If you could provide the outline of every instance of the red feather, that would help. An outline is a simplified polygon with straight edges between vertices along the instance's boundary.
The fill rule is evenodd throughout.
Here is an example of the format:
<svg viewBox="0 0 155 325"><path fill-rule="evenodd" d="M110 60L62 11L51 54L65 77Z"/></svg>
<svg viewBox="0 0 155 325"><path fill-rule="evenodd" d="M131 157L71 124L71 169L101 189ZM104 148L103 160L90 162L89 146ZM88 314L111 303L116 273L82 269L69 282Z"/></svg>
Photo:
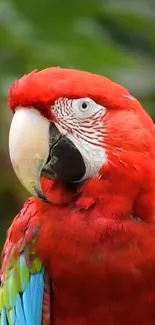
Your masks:
<svg viewBox="0 0 155 325"><path fill-rule="evenodd" d="M51 68L40 72L34 72L22 78L14 83L11 89L9 103L12 110L19 106L32 106L39 109L46 116L52 119L49 107L60 97L76 98L83 97L90 97L107 108L107 114L103 118L105 133L104 143L107 156L107 161L100 171L100 177L89 180L80 185L76 192L67 189L63 183L42 179L42 187L45 194L52 204L44 203L35 197L31 199L31 204L25 205L27 218L30 218L28 230L36 222L41 226L36 244L36 252L46 267L48 275L54 281L54 325L99 325L103 324L110 325L155 325L155 319L155 188L155 129L152 121L135 98L129 98L129 92L124 88L103 77L80 71L55 68ZM15 243L20 237L25 224L19 230L17 218L13 225L13 239ZM47 291L47 302L49 303Z"/></svg>
<svg viewBox="0 0 155 325"><path fill-rule="evenodd" d="M108 195L102 197L101 191L104 187L104 181L100 183L94 180L94 184L88 184L84 187L80 197L93 197L93 205L85 211L85 206L78 206L79 198L74 200L74 203L63 206L59 205L51 205L41 202L38 198L33 198L25 204L25 214L21 213L20 221L16 218L10 231L12 234L10 239L15 245L17 238L20 239L19 233L23 234L26 224L26 232L29 233L36 225L40 225L38 239L36 243L36 250L38 255L46 266L49 277L54 281L54 308L53 317L56 325L62 324L69 325L73 324L82 325L87 324L94 325L98 325L102 324L104 319L105 324L131 325L139 322L143 325L153 325L155 318L154 310L155 306L155 286L154 282L155 258L155 225L151 223L139 223L137 219L129 213L129 207L124 207L124 213L118 217L113 213L109 212L106 203L109 199ZM49 303L49 295L48 288L46 287L43 310L45 311ZM119 198L117 194L113 193L113 198L114 208L117 203ZM44 314L43 319L45 325L48 314ZM118 206L121 212L122 202L119 200ZM27 218L30 220L27 224Z"/></svg>

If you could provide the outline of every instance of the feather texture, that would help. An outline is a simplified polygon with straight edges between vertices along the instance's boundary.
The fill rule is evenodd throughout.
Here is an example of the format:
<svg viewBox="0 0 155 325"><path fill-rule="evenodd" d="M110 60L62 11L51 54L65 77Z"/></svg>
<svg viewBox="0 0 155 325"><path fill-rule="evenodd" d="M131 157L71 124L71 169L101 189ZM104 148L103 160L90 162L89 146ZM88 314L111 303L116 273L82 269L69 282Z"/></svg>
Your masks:
<svg viewBox="0 0 155 325"><path fill-rule="evenodd" d="M42 325L42 314L44 295L44 283L45 269L35 252L35 244L37 237L37 225L34 219L30 217L30 215L24 213L28 210L24 208L15 219L11 227L8 232L7 240L4 249L2 258L3 262L1 272L0 302L0 325ZM32 225L30 226L29 222L31 219ZM30 201L26 203L29 205Z"/></svg>
<svg viewBox="0 0 155 325"><path fill-rule="evenodd" d="M0 289L0 325L13 325L17 324L24 325L40 325L42 318L42 308L44 288L44 268L41 264L39 260L37 260L38 266L38 270L32 266L32 270L30 271L27 266L24 256L24 252L18 257L16 262L7 275L7 278L5 278L4 283Z"/></svg>
<svg viewBox="0 0 155 325"><path fill-rule="evenodd" d="M38 72L34 72L15 81L10 91L9 102L10 108L14 111L19 106L36 109L44 116L54 122L58 120L54 109L55 101L61 98L75 99L88 97L106 108L106 112L103 116L104 139L103 144L106 156L106 160L96 177L87 180L81 183L75 188L71 189L59 180L42 179L42 188L45 195L52 204L48 204L34 197L29 200L11 227L3 253L3 259L1 279L2 287L0 294L1 325L21 325L21 321L29 323L29 314L35 315L35 325L40 321L40 314L36 312L40 306L42 300L42 325L51 325L51 309L54 315L54 324L59 325L99 325L103 324L110 325L116 324L123 325L155 325L155 285L154 281L155 267L155 134L154 124L137 100L124 88L103 77L80 71L56 68L51 68ZM43 275L44 270L40 264L38 269L38 257L40 258L54 284L54 309L51 300L50 284ZM44 293L42 299L42 289L38 289L44 280ZM11 271L14 275L9 282L7 280ZM32 302L31 296L38 297ZM12 292L11 296L9 292L10 285Z"/></svg>

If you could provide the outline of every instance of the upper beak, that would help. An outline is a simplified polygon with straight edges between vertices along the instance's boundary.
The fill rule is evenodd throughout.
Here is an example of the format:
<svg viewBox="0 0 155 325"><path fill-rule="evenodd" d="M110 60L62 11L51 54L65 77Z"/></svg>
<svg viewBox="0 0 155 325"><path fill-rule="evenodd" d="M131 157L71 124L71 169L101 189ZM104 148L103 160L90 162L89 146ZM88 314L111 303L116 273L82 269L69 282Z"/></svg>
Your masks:
<svg viewBox="0 0 155 325"><path fill-rule="evenodd" d="M49 132L50 122L34 109L18 108L15 113L11 124L9 138L9 146L10 158L15 172L17 176L26 189L32 194L39 197L45 201L48 201L43 194L40 183L41 172L45 165L47 161L49 153Z"/></svg>

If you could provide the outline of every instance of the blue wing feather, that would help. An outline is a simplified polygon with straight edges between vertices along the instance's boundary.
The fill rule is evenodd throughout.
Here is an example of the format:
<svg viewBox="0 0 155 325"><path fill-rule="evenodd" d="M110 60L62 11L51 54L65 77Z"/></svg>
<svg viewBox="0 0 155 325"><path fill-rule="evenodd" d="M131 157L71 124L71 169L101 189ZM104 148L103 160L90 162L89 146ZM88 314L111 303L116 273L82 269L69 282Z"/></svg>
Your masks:
<svg viewBox="0 0 155 325"><path fill-rule="evenodd" d="M23 308L25 316L26 321L26 325L34 324L34 320L35 320L32 313L32 301L30 289L30 286L29 283L26 289L23 294L22 298L23 302ZM34 296L34 299L36 299L38 298Z"/></svg>
<svg viewBox="0 0 155 325"><path fill-rule="evenodd" d="M8 325L7 321L6 312L5 308L2 309L1 320L1 325Z"/></svg>
<svg viewBox="0 0 155 325"><path fill-rule="evenodd" d="M34 325L39 325L41 324L42 314L43 292L44 294L44 282L43 278L44 274L44 267L40 272L35 274L31 274L30 280L28 285L22 296L24 313L25 314L26 324L21 324L24 325L31 325L36 324Z"/></svg>
<svg viewBox="0 0 155 325"><path fill-rule="evenodd" d="M43 278L44 270L42 267L42 269L39 273L35 274L32 274L30 281L30 287L32 298L31 296L32 306L32 314L33 314L35 318L34 319L36 320L36 324L41 324L41 321L42 315L40 306L42 306L43 295L44 291L44 280Z"/></svg>
<svg viewBox="0 0 155 325"><path fill-rule="evenodd" d="M16 300L16 304L15 308L16 312L16 317L18 321L19 324L23 325L27 325L25 319L23 308L20 295L18 293Z"/></svg>
<svg viewBox="0 0 155 325"><path fill-rule="evenodd" d="M25 204L23 208L14 220L8 232L6 243L5 243L2 255L2 266L0 272L0 325L42 325L42 318L47 320L50 325L51 313L50 301L51 295L50 291L45 295L46 299L44 301L44 294L45 286L50 285L50 279L48 283L45 269L36 252L36 243L40 230L40 226L36 216L37 211L33 199L30 198ZM43 309L44 302L46 305L46 310Z"/></svg>
<svg viewBox="0 0 155 325"><path fill-rule="evenodd" d="M20 271L21 279L21 284L22 292L17 292L16 296L13 298L10 291L8 290L12 288L12 281L15 281L13 277L13 273L12 269L7 279L8 283L8 286L6 286L7 292L9 304L9 307L4 304L0 312L0 325L41 325L42 321L42 307L43 303L44 285L44 273L45 271L43 265L39 272L33 273L29 272L28 284L24 283L25 279L23 274L21 275L23 266L25 262L25 259L23 259L23 256L20 256L20 261L21 273ZM1 289L3 295L3 286ZM27 272L26 274L26 280L27 278Z"/></svg>

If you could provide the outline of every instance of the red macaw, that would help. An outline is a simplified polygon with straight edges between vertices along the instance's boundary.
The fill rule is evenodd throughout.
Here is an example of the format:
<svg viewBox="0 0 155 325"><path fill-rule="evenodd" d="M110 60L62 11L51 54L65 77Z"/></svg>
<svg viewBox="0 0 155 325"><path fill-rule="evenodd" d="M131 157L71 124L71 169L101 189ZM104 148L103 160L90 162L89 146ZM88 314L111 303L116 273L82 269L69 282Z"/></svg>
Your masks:
<svg viewBox="0 0 155 325"><path fill-rule="evenodd" d="M14 220L8 232L2 256L0 299L0 325L137 325L155 325L155 319L155 141L155 127L151 119L136 99L123 87L102 76L70 69L50 68L39 72L35 71L14 82L10 90L9 105L14 114L9 137L9 148L12 165L21 182L32 195Z"/></svg>

